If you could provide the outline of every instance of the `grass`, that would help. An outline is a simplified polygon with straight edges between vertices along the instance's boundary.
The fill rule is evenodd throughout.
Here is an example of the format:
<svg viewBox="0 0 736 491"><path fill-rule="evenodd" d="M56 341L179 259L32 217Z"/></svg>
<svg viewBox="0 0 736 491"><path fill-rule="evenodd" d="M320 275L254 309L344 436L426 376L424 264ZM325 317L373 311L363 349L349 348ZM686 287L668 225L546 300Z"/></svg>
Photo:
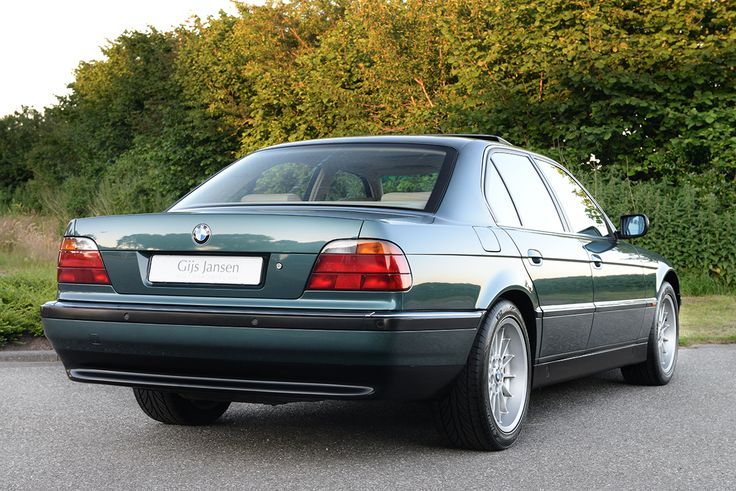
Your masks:
<svg viewBox="0 0 736 491"><path fill-rule="evenodd" d="M0 239L0 347L26 334L37 336L43 336L39 307L43 303L56 297L55 270L55 259L58 249L59 223L51 219L33 216L0 216L0 230L5 231Z"/></svg>
<svg viewBox="0 0 736 491"><path fill-rule="evenodd" d="M712 276L704 273L696 274L685 272L681 272L679 275L683 296L699 296L722 295L736 295L736 287L727 285L722 281L718 280Z"/></svg>
<svg viewBox="0 0 736 491"><path fill-rule="evenodd" d="M680 314L680 346L704 343L736 343L736 296L730 295L709 295L697 297L684 297Z"/></svg>
<svg viewBox="0 0 736 491"><path fill-rule="evenodd" d="M0 273L8 269L16 268L25 264L54 261L58 252L59 241L63 225L58 221L52 218L42 217L31 215L16 215L4 216L0 215L0 229L4 233L0 237Z"/></svg>

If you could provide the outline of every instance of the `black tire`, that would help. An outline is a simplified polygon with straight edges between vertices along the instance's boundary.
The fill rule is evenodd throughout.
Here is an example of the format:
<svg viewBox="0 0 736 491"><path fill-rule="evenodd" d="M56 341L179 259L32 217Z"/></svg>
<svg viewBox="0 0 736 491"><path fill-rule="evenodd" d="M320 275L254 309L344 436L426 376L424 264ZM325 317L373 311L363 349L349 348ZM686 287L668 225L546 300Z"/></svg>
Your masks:
<svg viewBox="0 0 736 491"><path fill-rule="evenodd" d="M135 398L143 412L151 418L162 423L176 425L205 425L216 421L228 408L231 402L197 400L184 398L179 394L146 389L133 388Z"/></svg>
<svg viewBox="0 0 736 491"><path fill-rule="evenodd" d="M677 297L673 288L669 283L663 282L657 297L657 308L654 320L650 329L647 347L647 359L641 363L620 368L626 382L637 385L659 386L668 384L674 373L677 360L677 347L679 343L679 307L677 303ZM660 311L666 303L668 298L674 308L674 328L675 336L673 360L669 369L665 370L662 364L662 360L658 342L659 329L658 322Z"/></svg>
<svg viewBox="0 0 736 491"><path fill-rule="evenodd" d="M499 302L490 310L477 335L466 365L445 396L434 402L433 407L436 424L441 434L455 447L477 450L503 450L512 445L519 436L528 407L532 380L530 344L526 328L521 313L513 303L504 300ZM521 381L518 389L525 395L524 403L519 403L521 413L513 427L504 431L494 419L489 386L489 365L491 354L491 343L497 330L513 322L520 327L526 358L517 362L526 364L526 388Z"/></svg>

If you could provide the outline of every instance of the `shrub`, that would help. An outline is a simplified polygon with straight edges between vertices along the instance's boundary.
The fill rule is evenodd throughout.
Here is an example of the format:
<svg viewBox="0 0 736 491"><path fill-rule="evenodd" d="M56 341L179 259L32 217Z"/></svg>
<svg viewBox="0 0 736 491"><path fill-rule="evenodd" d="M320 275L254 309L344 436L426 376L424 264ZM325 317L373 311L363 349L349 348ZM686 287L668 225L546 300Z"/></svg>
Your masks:
<svg viewBox="0 0 736 491"><path fill-rule="evenodd" d="M55 280L49 269L46 268L8 274L0 276L0 347L26 333L36 336L43 336L43 331L40 314L40 305L47 301L54 299L56 295L56 287Z"/></svg>
<svg viewBox="0 0 736 491"><path fill-rule="evenodd" d="M635 244L659 253L672 262L680 275L688 280L683 285L687 294L717 293L736 289L736 224L736 207L724 207L715 194L687 183L679 183L676 187L666 181L653 181L637 182L615 176L609 176L599 180L589 178L589 187L611 218L616 221L621 214L632 213L646 213L650 219L650 233L643 238L634 240Z"/></svg>
<svg viewBox="0 0 736 491"><path fill-rule="evenodd" d="M14 214L7 216L0 216L0 229L5 231L4 239L0 239L0 347L26 333L38 336L43 335L39 305L56 297L55 266L55 258L58 252L59 237L61 224L54 219L35 216Z"/></svg>

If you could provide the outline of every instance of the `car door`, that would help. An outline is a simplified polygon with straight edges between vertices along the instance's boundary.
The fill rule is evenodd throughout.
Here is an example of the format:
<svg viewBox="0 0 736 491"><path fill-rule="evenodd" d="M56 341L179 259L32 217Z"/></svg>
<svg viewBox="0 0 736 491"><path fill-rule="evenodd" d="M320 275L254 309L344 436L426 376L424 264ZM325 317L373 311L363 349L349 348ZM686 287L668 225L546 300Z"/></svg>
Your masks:
<svg viewBox="0 0 736 491"><path fill-rule="evenodd" d="M501 149L492 152L486 170L484 187L486 196L497 224L508 233L520 251L524 265L531 278L539 300L542 319L542 337L539 349L540 359L550 359L586 349L593 319L593 287L588 255L584 247L589 242L588 238L573 236L566 233L561 216L544 182L527 154L511 150Z"/></svg>
<svg viewBox="0 0 736 491"><path fill-rule="evenodd" d="M571 232L587 241L585 247L590 259L593 281L595 312L588 348L597 348L635 341L639 336L648 302L645 276L639 255L633 246L615 238L612 225L598 205L576 179L560 166L553 162L537 158L536 162L557 199Z"/></svg>

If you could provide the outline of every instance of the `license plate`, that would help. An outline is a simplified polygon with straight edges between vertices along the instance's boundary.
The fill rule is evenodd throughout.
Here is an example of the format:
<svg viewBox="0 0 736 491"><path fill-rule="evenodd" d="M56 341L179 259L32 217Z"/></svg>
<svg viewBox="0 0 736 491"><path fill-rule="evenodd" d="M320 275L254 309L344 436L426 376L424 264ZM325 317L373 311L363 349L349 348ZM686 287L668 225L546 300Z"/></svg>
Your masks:
<svg viewBox="0 0 736 491"><path fill-rule="evenodd" d="M219 284L236 285L256 285L260 283L263 264L263 257L223 256L191 256L169 255L154 255L151 259L148 278L151 283Z"/></svg>

